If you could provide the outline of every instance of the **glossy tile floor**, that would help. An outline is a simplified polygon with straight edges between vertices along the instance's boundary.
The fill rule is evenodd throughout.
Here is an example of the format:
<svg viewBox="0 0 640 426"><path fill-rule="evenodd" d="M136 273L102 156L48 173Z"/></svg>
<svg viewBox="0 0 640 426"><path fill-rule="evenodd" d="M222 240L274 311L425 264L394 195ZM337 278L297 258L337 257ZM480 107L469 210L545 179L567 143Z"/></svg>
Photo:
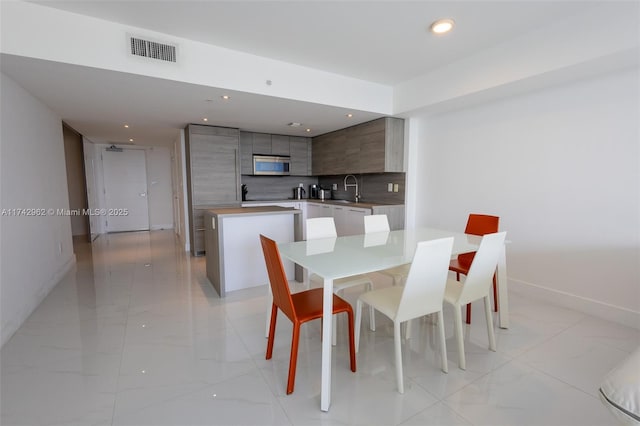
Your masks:
<svg viewBox="0 0 640 426"><path fill-rule="evenodd" d="M640 341L640 332L580 313L511 295L511 329L497 331L498 352L488 352L482 306L474 306L474 322L466 329L467 371L458 370L451 311L445 311L450 372L446 375L439 370L436 327L425 319L413 326L414 337L404 344L405 395L396 393L391 322L377 316L378 331L363 330L357 373L349 372L345 322L340 322L338 346L334 349L332 406L328 414L319 410L320 366L320 321L303 326L295 392L285 395L291 328L285 317L279 320L273 360L265 361L265 287L236 292L223 300L218 297L205 278L203 258L190 258L176 246L172 230L102 236L92 244L77 245L78 268L66 276L1 350L1 425L400 425L612 425L616 423L597 398L597 389L603 375L633 351ZM355 290L345 295L352 302L358 296ZM378 285L390 285L380 275Z"/></svg>

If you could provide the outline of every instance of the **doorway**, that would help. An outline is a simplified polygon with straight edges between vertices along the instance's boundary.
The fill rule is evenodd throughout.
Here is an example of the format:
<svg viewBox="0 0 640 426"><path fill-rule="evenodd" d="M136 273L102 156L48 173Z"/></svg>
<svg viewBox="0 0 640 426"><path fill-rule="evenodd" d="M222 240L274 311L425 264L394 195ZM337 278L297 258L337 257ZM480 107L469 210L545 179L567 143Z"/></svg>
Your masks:
<svg viewBox="0 0 640 426"><path fill-rule="evenodd" d="M75 214L70 215L72 235L73 241L89 241L90 236L89 223L89 217L75 212L83 212L88 208L87 185L85 177L84 160L84 151L82 135L62 121L64 148L69 206L69 210Z"/></svg>
<svg viewBox="0 0 640 426"><path fill-rule="evenodd" d="M146 161L145 151L136 149L106 148L102 155L104 167L105 204L106 224L106 232L119 232L149 230L149 221Z"/></svg>

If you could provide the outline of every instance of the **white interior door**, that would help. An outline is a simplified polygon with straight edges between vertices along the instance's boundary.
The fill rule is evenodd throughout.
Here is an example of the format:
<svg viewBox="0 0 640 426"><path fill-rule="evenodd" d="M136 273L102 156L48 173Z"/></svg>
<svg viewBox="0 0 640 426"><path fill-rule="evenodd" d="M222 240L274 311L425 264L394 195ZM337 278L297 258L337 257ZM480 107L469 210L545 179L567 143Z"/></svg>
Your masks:
<svg viewBox="0 0 640 426"><path fill-rule="evenodd" d="M105 194L107 221L106 226L107 232L115 232L149 230L149 221L147 191L147 180L145 150L125 149L121 152L103 151Z"/></svg>

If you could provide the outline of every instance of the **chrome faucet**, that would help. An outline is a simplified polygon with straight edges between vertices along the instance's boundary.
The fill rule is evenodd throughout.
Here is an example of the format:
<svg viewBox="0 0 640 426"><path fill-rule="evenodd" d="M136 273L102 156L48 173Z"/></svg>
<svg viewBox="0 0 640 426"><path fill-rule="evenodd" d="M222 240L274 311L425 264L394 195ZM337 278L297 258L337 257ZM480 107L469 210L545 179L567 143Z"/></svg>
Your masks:
<svg viewBox="0 0 640 426"><path fill-rule="evenodd" d="M344 177L344 190L347 191L349 186L350 187L355 187L355 202L358 203L360 199L360 195L358 187L358 183L357 178L353 175L351 174ZM348 183L348 177L352 177L355 182L356 183Z"/></svg>

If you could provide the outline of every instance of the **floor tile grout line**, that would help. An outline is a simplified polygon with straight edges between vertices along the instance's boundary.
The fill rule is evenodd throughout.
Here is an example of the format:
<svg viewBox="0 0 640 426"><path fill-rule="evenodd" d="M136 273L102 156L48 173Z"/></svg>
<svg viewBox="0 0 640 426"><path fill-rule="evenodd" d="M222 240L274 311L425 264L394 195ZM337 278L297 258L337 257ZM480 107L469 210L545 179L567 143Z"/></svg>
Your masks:
<svg viewBox="0 0 640 426"><path fill-rule="evenodd" d="M112 413L111 424L113 426L114 421L116 420L117 396L120 390L119 388L125 349L127 333L129 329L129 320L131 309L131 298L133 294L133 288L135 285L134 279L136 266L138 268L140 263L138 260L130 262L134 267L131 283L129 290L129 300L127 306L125 319L122 349L116 382L116 389ZM168 398L162 400L152 404L148 404L142 407L138 407L134 410L127 411L127 413L137 412L163 402L171 401L185 396L199 392L212 384L204 383L203 382L202 387ZM151 256L150 260L153 265L153 256ZM148 262L144 259L142 265Z"/></svg>
<svg viewBox="0 0 640 426"><path fill-rule="evenodd" d="M269 384L267 378L260 367L257 362L251 354L249 347L245 343L244 339L240 338L241 343L247 352L251 361L260 375L260 376L276 401L289 422L290 425L294 425L294 423L290 417L279 396L275 392L275 391ZM227 318L224 318L238 336L241 337L234 324ZM263 315L266 317L266 310Z"/></svg>
<svg viewBox="0 0 640 426"><path fill-rule="evenodd" d="M574 385L548 373L535 366L530 364L524 360L518 360L530 368L556 381L564 384L574 389L599 401L598 397L593 395Z"/></svg>
<svg viewBox="0 0 640 426"><path fill-rule="evenodd" d="M115 420L117 407L117 398L120 391L120 379L122 375L122 370L124 355L126 348L127 335L129 330L129 322L131 311L131 306L133 294L133 291L135 284L134 280L135 276L135 269L139 262L136 260L129 262L133 265L133 269L129 289L128 300L124 324L124 329L120 361L118 369L118 373L116 379L116 389L113 406L111 422L112 426ZM141 236L136 239L136 247L140 245ZM109 238L109 234L104 237Z"/></svg>

